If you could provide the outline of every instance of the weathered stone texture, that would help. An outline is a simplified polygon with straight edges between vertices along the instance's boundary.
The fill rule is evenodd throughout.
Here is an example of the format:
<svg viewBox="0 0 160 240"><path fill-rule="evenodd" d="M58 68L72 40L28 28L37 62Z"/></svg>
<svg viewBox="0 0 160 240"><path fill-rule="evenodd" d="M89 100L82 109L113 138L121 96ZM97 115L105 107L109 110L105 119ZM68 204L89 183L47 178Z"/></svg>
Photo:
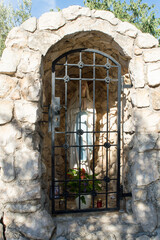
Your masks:
<svg viewBox="0 0 160 240"><path fill-rule="evenodd" d="M55 30L61 27L65 24L65 18L63 17L62 12L47 12L49 13L45 13L39 18L38 25L38 29L41 30L49 29L51 30Z"/></svg>
<svg viewBox="0 0 160 240"><path fill-rule="evenodd" d="M0 224L0 240L4 240L3 235L3 226L4 225Z"/></svg>
<svg viewBox="0 0 160 240"><path fill-rule="evenodd" d="M39 115L38 114L38 104L36 103L31 103L24 101L19 101L15 102L15 116L17 119L18 120L24 122L35 123L38 119Z"/></svg>
<svg viewBox="0 0 160 240"><path fill-rule="evenodd" d="M88 8L86 8L84 9L77 5L78 6L74 5L67 8L63 9L62 10L63 17L67 20L71 20L70 21L75 19L81 16L86 16L90 17L91 15L91 10Z"/></svg>
<svg viewBox="0 0 160 240"><path fill-rule="evenodd" d="M160 85L160 76L159 78L160 74L160 62L155 63L149 64L147 66L147 72L148 82L149 86L154 87Z"/></svg>
<svg viewBox="0 0 160 240"><path fill-rule="evenodd" d="M112 12L103 10L95 11L97 10L92 10L92 16L98 18L105 20L106 20L112 24L113 25L117 25L120 21L119 19L115 18L115 16Z"/></svg>
<svg viewBox="0 0 160 240"><path fill-rule="evenodd" d="M147 107L150 105L149 97L149 93L148 89L138 89L136 95L136 103L138 108Z"/></svg>
<svg viewBox="0 0 160 240"><path fill-rule="evenodd" d="M35 72L33 73L35 73L40 71L41 59L41 54L39 52L29 51L24 50L23 53L23 59L22 57L18 66L18 72L27 73Z"/></svg>
<svg viewBox="0 0 160 240"><path fill-rule="evenodd" d="M117 28L117 32L120 32L118 33L129 35L127 36L131 37L135 38L138 33L138 30L134 25L127 22L120 22Z"/></svg>
<svg viewBox="0 0 160 240"><path fill-rule="evenodd" d="M12 74L16 72L17 68L18 65L20 60L21 54L21 52L13 50L9 48L6 48L3 52L2 57L0 61L0 73L1 73L5 74L4 73L12 75Z"/></svg>
<svg viewBox="0 0 160 240"><path fill-rule="evenodd" d="M138 154L136 159L133 160L135 161L133 164L131 168L132 180L132 184L138 186L140 186L147 185L159 179L160 173L159 175L158 169L157 152L155 151L148 152L140 153ZM152 162L151 160L152 158Z"/></svg>
<svg viewBox="0 0 160 240"><path fill-rule="evenodd" d="M25 184L20 182L6 183L1 182L0 194L0 198L2 203L13 202L24 202L30 200L40 199L41 197L41 187L39 182L25 182Z"/></svg>
<svg viewBox="0 0 160 240"><path fill-rule="evenodd" d="M53 223L53 221L50 215L44 210L42 211L38 211L33 214L28 215L12 214L7 214L7 212L4 216L4 224L5 222L7 226L12 224L12 228L20 231L26 238L38 240L44 240L42 239L48 240L50 239L55 227Z"/></svg>
<svg viewBox="0 0 160 240"><path fill-rule="evenodd" d="M145 83L145 71L144 64L142 56L136 56L138 57L134 57L130 62L129 66L129 70L131 74L131 77L133 80L135 88L143 88Z"/></svg>
<svg viewBox="0 0 160 240"><path fill-rule="evenodd" d="M40 177L40 164L39 162L40 158L40 154L38 151L34 151L23 147L24 148L16 152L15 157L15 162L16 172L18 175L18 179L23 180L32 180L37 178Z"/></svg>
<svg viewBox="0 0 160 240"><path fill-rule="evenodd" d="M15 143L14 146L15 147L18 143L17 138L18 140L21 136L21 131L19 127L16 123L12 122L3 126L0 126L0 132L4 132L3 133L0 138L0 146L5 146L11 143ZM7 146L10 148L11 146L12 145Z"/></svg>
<svg viewBox="0 0 160 240"><path fill-rule="evenodd" d="M21 26L24 30L31 32L34 32L36 30L37 26L37 19L35 17L31 17L33 18L30 18L24 22Z"/></svg>
<svg viewBox="0 0 160 240"><path fill-rule="evenodd" d="M3 124L10 122L12 118L13 114L13 102L11 101L4 100L0 100L0 125Z"/></svg>
<svg viewBox="0 0 160 240"><path fill-rule="evenodd" d="M138 222L140 223L142 227L145 232L150 232L154 231L157 225L157 217L156 210L152 204L153 203L147 203L147 204L143 202L134 202L134 205L133 210Z"/></svg>
<svg viewBox="0 0 160 240"><path fill-rule="evenodd" d="M1 73L0 78L0 98L6 98L10 93L16 86L17 80L16 78L12 78L6 75L2 75Z"/></svg>
<svg viewBox="0 0 160 240"><path fill-rule="evenodd" d="M140 109L136 110L135 108L135 111L133 113L135 128L137 132L159 132L160 130L160 123L159 125L160 119L160 114L157 112L153 112L152 110L148 109Z"/></svg>
<svg viewBox="0 0 160 240"><path fill-rule="evenodd" d="M144 51L144 61L147 62L155 62L160 61L160 48L152 48L154 49L149 49Z"/></svg>
<svg viewBox="0 0 160 240"><path fill-rule="evenodd" d="M2 181L6 182L10 182L14 180L15 178L15 172L14 163L14 159L13 155L2 154L1 152L0 161L0 167L2 168L1 171L0 178L1 176Z"/></svg>
<svg viewBox="0 0 160 240"><path fill-rule="evenodd" d="M151 35L152 34L146 33L139 33L136 39L136 43L139 48L148 48L157 47L158 45L158 40Z"/></svg>
<svg viewBox="0 0 160 240"><path fill-rule="evenodd" d="M158 139L158 133L152 133L148 134L140 133L134 136L133 144L133 148L138 152L142 152L152 150L155 148L156 148L156 143Z"/></svg>
<svg viewBox="0 0 160 240"><path fill-rule="evenodd" d="M154 110L160 110L160 88L156 89L152 89L151 94L152 102L152 106Z"/></svg>

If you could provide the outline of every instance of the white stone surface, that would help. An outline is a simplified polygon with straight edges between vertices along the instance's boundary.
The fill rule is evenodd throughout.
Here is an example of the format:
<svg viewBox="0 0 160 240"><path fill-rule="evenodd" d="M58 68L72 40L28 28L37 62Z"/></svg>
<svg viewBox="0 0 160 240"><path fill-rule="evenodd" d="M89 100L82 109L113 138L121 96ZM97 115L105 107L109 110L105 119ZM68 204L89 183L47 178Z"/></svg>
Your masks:
<svg viewBox="0 0 160 240"><path fill-rule="evenodd" d="M3 133L0 138L0 146L4 146L4 147L9 144L14 143L15 143L15 144L14 148L18 143L17 138L18 140L21 136L21 132L20 128L17 124L12 122L12 123L7 124L3 126L0 126L0 132L4 132Z"/></svg>
<svg viewBox="0 0 160 240"><path fill-rule="evenodd" d="M2 181L6 182L10 182L14 180L15 178L14 160L14 159L13 155L8 155L3 153L3 155L1 152L0 159L0 167L2 168L1 171L0 177L2 180Z"/></svg>
<svg viewBox="0 0 160 240"><path fill-rule="evenodd" d="M146 235L142 235L142 236L136 238L135 240L150 240L151 238Z"/></svg>
<svg viewBox="0 0 160 240"><path fill-rule="evenodd" d="M17 79L15 78L11 78L10 76L6 75L0 74L0 98L3 98L8 96L12 89L14 89L16 87Z"/></svg>
<svg viewBox="0 0 160 240"><path fill-rule="evenodd" d="M140 188L136 188L138 189L133 189L132 193L133 199L133 201L141 201L145 202L147 199L147 190L142 188L143 189Z"/></svg>
<svg viewBox="0 0 160 240"><path fill-rule="evenodd" d="M144 66L144 64L142 56L139 56L135 57L130 61L129 66L129 70L131 74L131 78L133 79L135 88L143 88L145 83Z"/></svg>
<svg viewBox="0 0 160 240"><path fill-rule="evenodd" d="M59 12L49 12L42 14L43 15L39 18L38 25L38 29L41 30L47 30L45 29L55 30L61 27L65 24L65 18L63 16L61 11Z"/></svg>
<svg viewBox="0 0 160 240"><path fill-rule="evenodd" d="M40 158L40 153L37 151L36 151L23 147L23 148L15 153L15 162L16 172L18 175L18 179L23 180L30 180L37 179L39 176L40 178L40 162L39 164Z"/></svg>
<svg viewBox="0 0 160 240"><path fill-rule="evenodd" d="M106 20L111 23L111 24L115 26L116 25L120 22L120 20L116 18L115 17L115 16L112 12L103 10L97 10L99 11L95 10L92 10L92 17L99 18L105 20Z"/></svg>
<svg viewBox="0 0 160 240"><path fill-rule="evenodd" d="M13 49L7 48L5 49L4 49L1 60L0 61L0 73L12 74L16 72L17 68L18 65L20 60L21 54L21 52L12 50Z"/></svg>
<svg viewBox="0 0 160 240"><path fill-rule="evenodd" d="M159 132L160 130L160 114L157 112L153 112L152 110L145 108L143 109L135 109L135 111L133 111L133 119L135 128L137 132L142 132L140 133L146 132L151 133L155 132Z"/></svg>
<svg viewBox="0 0 160 240"><path fill-rule="evenodd" d="M126 34L128 36L135 38L138 33L138 29L132 24L127 22L120 22L117 28L117 32L118 32L122 34Z"/></svg>
<svg viewBox="0 0 160 240"><path fill-rule="evenodd" d="M147 107L150 105L149 92L149 90L147 89L137 89L136 96L136 103L138 108Z"/></svg>
<svg viewBox="0 0 160 240"><path fill-rule="evenodd" d="M36 103L31 103L24 101L17 101L15 104L15 115L17 119L18 120L23 122L36 123L34 122L38 121L39 116L38 113L38 104Z"/></svg>
<svg viewBox="0 0 160 240"><path fill-rule="evenodd" d="M155 88L157 89L152 89L151 92L152 106L154 110L160 110L160 88Z"/></svg>
<svg viewBox="0 0 160 240"><path fill-rule="evenodd" d="M36 30L37 26L37 21L36 17L31 17L33 18L30 18L24 22L21 26L24 30L31 32L34 32Z"/></svg>
<svg viewBox="0 0 160 240"><path fill-rule="evenodd" d="M37 200L41 198L41 186L39 182L25 182L25 185L24 182L17 182L5 183L1 181L0 183L1 185L0 191L0 195L1 203L6 203L11 202L9 203L16 202L23 202L31 200Z"/></svg>
<svg viewBox="0 0 160 240"><path fill-rule="evenodd" d="M9 33L5 42L7 48L11 47L19 49L26 47L27 45L28 32L26 32L23 28L19 27L14 27Z"/></svg>
<svg viewBox="0 0 160 240"><path fill-rule="evenodd" d="M147 72L148 82L149 86L153 86L152 87L160 85L160 62L155 63L149 64L147 66Z"/></svg>
<svg viewBox="0 0 160 240"><path fill-rule="evenodd" d="M157 47L158 45L158 40L150 34L148 33L139 33L136 39L136 43L138 47L143 49L144 47L144 49L147 48Z"/></svg>
<svg viewBox="0 0 160 240"><path fill-rule="evenodd" d="M91 10L88 8L81 8L83 7L76 5L72 5L74 6L70 6L67 8L62 9L62 13L65 19L68 20L73 20L81 16L86 16L90 17L91 15Z"/></svg>
<svg viewBox="0 0 160 240"><path fill-rule="evenodd" d="M38 52L30 51L32 50L28 51L24 50L23 53L23 59L22 57L18 66L18 71L24 73L29 73L33 72L35 73L40 71L41 59L41 54Z"/></svg>
<svg viewBox="0 0 160 240"><path fill-rule="evenodd" d="M149 49L144 51L144 61L148 63L149 62L155 62L160 61L160 48L159 47L157 48Z"/></svg>
<svg viewBox="0 0 160 240"><path fill-rule="evenodd" d="M30 49L36 50L40 51L45 57L45 55L51 46L53 45L60 40L60 36L57 35L57 34L44 31L37 31L33 34L35 35L30 36L28 40L28 45Z"/></svg>
<svg viewBox="0 0 160 240"><path fill-rule="evenodd" d="M47 240L51 239L51 236L55 227L53 221L51 217L47 212L48 211L42 210L44 211L38 211L33 214L26 215L16 214L12 214L6 213L4 217L4 222L8 220L6 219L11 219L12 222L13 220L15 228L18 230L26 237L30 239L40 240L44 239Z"/></svg>
<svg viewBox="0 0 160 240"><path fill-rule="evenodd" d="M114 40L115 42L111 44L114 46L118 44L119 45L119 49L121 49L121 51L123 54L124 55L130 58L132 58L133 52L134 39L128 36L117 33L118 34L115 34Z"/></svg>
<svg viewBox="0 0 160 240"><path fill-rule="evenodd" d="M158 133L149 133L151 134L144 133L146 134L142 133L139 133L135 135L133 143L134 146L132 147L138 152L143 152L149 150L153 150L155 147L158 137Z"/></svg>
<svg viewBox="0 0 160 240"><path fill-rule="evenodd" d="M149 203L147 204L143 202L135 202L134 205L134 209L133 207L134 213L138 221L141 225L144 231L146 232L150 232L154 231L157 225L157 215L156 210L152 204L153 203Z"/></svg>
<svg viewBox="0 0 160 240"><path fill-rule="evenodd" d="M4 240L3 235L3 226L0 222L0 240Z"/></svg>
<svg viewBox="0 0 160 240"><path fill-rule="evenodd" d="M157 153L154 151L149 152L139 153L133 164L131 168L132 180L132 184L138 186L148 185L149 184L159 179L160 174L159 174L158 170Z"/></svg>
<svg viewBox="0 0 160 240"><path fill-rule="evenodd" d="M0 125L3 124L10 122L12 118L13 114L13 103L12 101L4 100L0 100Z"/></svg>

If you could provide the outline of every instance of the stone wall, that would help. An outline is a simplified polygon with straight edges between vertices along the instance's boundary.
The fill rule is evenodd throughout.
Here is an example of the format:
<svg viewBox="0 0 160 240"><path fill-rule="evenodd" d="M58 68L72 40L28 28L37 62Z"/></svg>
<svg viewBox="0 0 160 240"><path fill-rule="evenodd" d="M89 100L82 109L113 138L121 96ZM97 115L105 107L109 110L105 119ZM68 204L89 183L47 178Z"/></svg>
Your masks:
<svg viewBox="0 0 160 240"><path fill-rule="evenodd" d="M142 33L131 24L118 20L111 12L91 10L77 6L73 6L58 12L51 12L43 14L39 19L31 18L18 27L13 28L6 39L6 48L3 53L0 63L0 190L0 237L9 240L39 239L43 240L52 239L70 239L71 232L58 234L59 219L51 218L51 214L47 212L48 207L47 184L49 180L50 159L46 160L44 155L43 150L50 140L47 136L46 129L40 122L44 120L42 104L47 104L50 100L51 63L60 55L70 50L84 47L97 49L108 54L118 61L122 67L122 75L125 75L125 81L133 84L132 88L124 90L122 94L123 109L122 120L123 125L122 144L122 181L127 191L132 191L133 198L127 204L133 205L126 210L135 217L137 226L129 236L125 233L114 235L113 231L119 231L124 225L113 228L114 218L119 221L118 213L92 221L104 221L105 226L109 221L113 221L109 228L99 229L99 237L95 231L90 235L82 236L78 233L83 231L80 227L74 239L89 239L96 235L98 239L159 239L160 217L160 110L160 48L158 48L158 41L150 35ZM78 218L78 224L82 225L93 220L87 218ZM108 233L108 238L101 236L103 232ZM70 221L74 222L75 218L65 217ZM86 225L90 230L93 226ZM66 227L65 220L61 219Z"/></svg>

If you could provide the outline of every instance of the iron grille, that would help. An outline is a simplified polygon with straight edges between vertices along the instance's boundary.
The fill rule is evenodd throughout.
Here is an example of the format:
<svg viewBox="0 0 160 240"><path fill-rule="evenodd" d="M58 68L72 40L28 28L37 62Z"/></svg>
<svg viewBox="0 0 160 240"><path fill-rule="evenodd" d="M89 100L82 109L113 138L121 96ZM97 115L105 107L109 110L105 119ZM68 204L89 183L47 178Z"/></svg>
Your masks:
<svg viewBox="0 0 160 240"><path fill-rule="evenodd" d="M109 55L94 49L78 49L67 52L52 62L52 93L50 111L50 122L49 131L51 131L52 141L52 179L51 190L52 212L57 213L83 212L98 211L111 211L120 209L120 124L121 76L121 67L119 63ZM82 105L82 86L85 80L91 93L92 113L92 131L87 128L83 128L82 116L84 111ZM75 86L78 86L78 95L77 99L78 113L80 117L76 126L72 132L68 127L70 123L68 119L69 111L69 104L73 98L69 96L69 92L72 96L75 91ZM103 94L102 98L105 98L106 104L102 111L105 109L105 129L97 128L96 124L97 108L97 87L101 93L103 87ZM91 149L92 159L89 164L91 172L90 179L82 178L82 156L83 148ZM110 97L112 91L112 87L116 88L115 106L117 110L116 123L116 129L113 130L109 128L110 120ZM78 172L77 179L70 175L70 157L73 150L78 152L78 161L76 171ZM100 150L105 152L104 158L100 159L105 162L103 171L97 175L97 154ZM113 147L116 151L116 156L114 178L110 174L110 170L111 166L109 165L110 157L109 155ZM82 209L82 204L81 197L91 195L91 204L87 209ZM85 133L87 137L93 136L91 142L87 140L85 145L81 140ZM85 184L90 184L90 191L85 191L81 187ZM73 191L70 186L78 183L78 190ZM116 138L116 142L111 142L109 138L113 133ZM104 135L105 142L101 141L96 137ZM70 142L71 138L76 137L75 145ZM75 205L75 198L79 196L78 206ZM61 163L58 171L56 165ZM61 175L56 174L61 170ZM96 187L98 183L99 191ZM86 168L84 173L87 173ZM100 205L97 204L99 200ZM109 187L114 185L114 187Z"/></svg>

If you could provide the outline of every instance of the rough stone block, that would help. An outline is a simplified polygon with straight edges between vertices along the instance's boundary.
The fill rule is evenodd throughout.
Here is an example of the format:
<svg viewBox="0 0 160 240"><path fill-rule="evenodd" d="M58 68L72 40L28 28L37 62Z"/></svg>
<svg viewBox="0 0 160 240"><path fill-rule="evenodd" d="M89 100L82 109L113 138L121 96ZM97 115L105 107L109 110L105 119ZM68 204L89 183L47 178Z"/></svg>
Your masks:
<svg viewBox="0 0 160 240"><path fill-rule="evenodd" d="M3 226L4 225L0 224L0 240L4 240L3 235Z"/></svg>
<svg viewBox="0 0 160 240"><path fill-rule="evenodd" d="M151 151L153 152L149 152L139 153L138 155L136 160L135 158L135 164L134 162L131 168L132 182L133 185L140 186L144 186L149 184L159 179L158 164L157 159L157 155L156 151Z"/></svg>
<svg viewBox="0 0 160 240"><path fill-rule="evenodd" d="M19 50L17 54L19 53L21 48L23 48L27 46L27 42L28 34L23 28L19 27L14 27L9 33L5 42L5 43L8 49L10 47L17 48L17 50Z"/></svg>
<svg viewBox="0 0 160 240"><path fill-rule="evenodd" d="M155 148L158 137L158 133L153 133L147 134L139 133L137 134L136 134L133 140L133 148L136 149L137 152L142 152L152 150Z"/></svg>
<svg viewBox="0 0 160 240"><path fill-rule="evenodd" d="M138 29L132 24L127 22L120 22L117 28L117 32L119 32L119 33L127 35L127 36L135 38L138 33Z"/></svg>
<svg viewBox="0 0 160 240"><path fill-rule="evenodd" d="M148 84L149 86L154 87L160 85L160 62L156 62L158 63L151 63L147 65L147 70Z"/></svg>
<svg viewBox="0 0 160 240"><path fill-rule="evenodd" d="M154 110L160 110L160 88L156 89L152 89L151 92L152 106Z"/></svg>
<svg viewBox="0 0 160 240"><path fill-rule="evenodd" d="M36 103L29 103L25 101L17 101L15 104L15 115L18 120L24 122L35 123L38 119L39 115L38 117L38 104Z"/></svg>
<svg viewBox="0 0 160 240"><path fill-rule="evenodd" d="M4 132L3 133L0 138L0 144L1 146L5 146L12 143L15 143L14 146L18 143L17 142L16 140L20 138L21 136L21 131L18 125L17 124L12 122L12 123L7 124L3 126L0 126L0 132ZM11 146L12 145L9 145L9 149Z"/></svg>
<svg viewBox="0 0 160 240"><path fill-rule="evenodd" d="M158 47L158 40L150 34L148 33L139 33L136 39L136 43L139 48L145 48L143 49L148 48Z"/></svg>
<svg viewBox="0 0 160 240"><path fill-rule="evenodd" d="M39 30L43 30L47 29L54 30L58 29L64 25L65 23L65 19L62 14L62 12L49 12L42 14L42 15L39 19L38 24L38 28Z"/></svg>
<svg viewBox="0 0 160 240"><path fill-rule="evenodd" d="M24 50L23 53L23 59L22 57L18 66L18 72L25 73L36 73L38 72L39 74L41 63L41 54L39 52L29 51Z"/></svg>
<svg viewBox="0 0 160 240"><path fill-rule="evenodd" d="M92 10L92 17L99 18L105 20L106 20L113 25L116 25L120 22L119 19L117 19L113 13L109 11L101 10Z"/></svg>
<svg viewBox="0 0 160 240"><path fill-rule="evenodd" d="M7 183L1 182L0 184L1 186L0 191L0 195L1 203L6 203L11 202L9 203L16 202L22 202L32 200L37 200L41 198L41 187L39 182L25 182L25 185L24 182L15 182Z"/></svg>
<svg viewBox="0 0 160 240"><path fill-rule="evenodd" d="M132 58L133 52L134 39L128 36L117 33L116 35L115 33L114 42L113 44L112 42L113 47L117 45L118 45L119 49L123 54L124 55L130 58ZM107 31L106 32L107 34Z"/></svg>
<svg viewBox="0 0 160 240"><path fill-rule="evenodd" d="M33 18L30 18L24 22L23 23L21 26L24 30L31 32L34 32L36 30L37 26L37 21L36 17L31 17Z"/></svg>
<svg viewBox="0 0 160 240"><path fill-rule="evenodd" d="M4 124L10 122L12 118L13 114L13 103L12 101L4 100L0 100L0 124Z"/></svg>
<svg viewBox="0 0 160 240"><path fill-rule="evenodd" d="M29 37L28 41L28 45L30 49L36 50L40 51L45 57L45 55L51 46L57 42L59 39L60 41L60 37L54 33L52 33L44 31L36 31L33 35Z"/></svg>
<svg viewBox="0 0 160 240"><path fill-rule="evenodd" d="M133 189L132 193L133 199L133 201L141 201L145 202L147 198L147 190L145 189Z"/></svg>
<svg viewBox="0 0 160 240"><path fill-rule="evenodd" d="M21 52L12 50L8 48L6 48L3 52L2 57L0 63L0 73L5 73L11 75L16 72L17 68L18 65L20 60L21 54Z"/></svg>
<svg viewBox="0 0 160 240"><path fill-rule="evenodd" d="M16 86L17 80L18 79L14 78L9 77L11 76L5 75L0 74L0 98L4 98L6 97L10 94L11 90L13 90Z"/></svg>
<svg viewBox="0 0 160 240"><path fill-rule="evenodd" d="M15 178L15 172L14 163L14 159L13 155L2 154L1 152L0 161L0 167L2 168L1 171L1 177L2 181L6 182L10 182L14 180Z"/></svg>
<svg viewBox="0 0 160 240"><path fill-rule="evenodd" d="M136 103L138 108L147 107L150 105L149 98L149 90L147 89L137 89L136 96Z"/></svg>
<svg viewBox="0 0 160 240"><path fill-rule="evenodd" d="M35 212L41 208L41 204L36 201L29 201L31 202L26 201L28 202L14 203L7 203L6 206L6 210L7 210L14 213L30 213Z"/></svg>
<svg viewBox="0 0 160 240"><path fill-rule="evenodd" d="M144 61L148 63L149 62L155 62L160 61L160 48L159 47L157 48L149 49L144 51Z"/></svg>
<svg viewBox="0 0 160 240"><path fill-rule="evenodd" d="M140 223L142 227L145 232L153 232L155 229L157 225L157 215L156 210L152 204L153 203L136 202L134 202L133 211L136 217L138 222Z"/></svg>
<svg viewBox="0 0 160 240"><path fill-rule="evenodd" d="M87 17L91 16L91 10L88 8L81 8L83 7L76 5L72 5L74 6L71 6L67 8L62 9L62 13L64 18L67 20L73 20L81 16L89 16Z"/></svg>
<svg viewBox="0 0 160 240"><path fill-rule="evenodd" d="M146 236L148 235L143 235L141 236L136 238L135 240L150 240L150 237Z"/></svg>
<svg viewBox="0 0 160 240"><path fill-rule="evenodd" d="M23 149L16 152L15 155L15 162L16 172L18 175L18 179L23 180L32 180L37 178L40 177L41 173L39 162L40 158L40 153L37 151L31 150L24 147L23 148Z"/></svg>
<svg viewBox="0 0 160 240"><path fill-rule="evenodd" d="M44 239L47 240L51 239L51 236L55 228L52 217L47 213L48 212L44 210L42 211L38 211L32 214L26 215L18 214L14 214L6 213L4 216L4 222L7 222L7 226L12 222L14 222L14 225L13 225L16 230L21 232L26 238L40 240ZM9 219L9 222L6 221Z"/></svg>
<svg viewBox="0 0 160 240"><path fill-rule="evenodd" d="M133 119L136 131L137 132L146 132L151 133L149 132L155 133L160 131L160 114L158 112L154 112L149 109L145 108L147 109L143 108L145 109L135 109L133 113Z"/></svg>
<svg viewBox="0 0 160 240"><path fill-rule="evenodd" d="M145 82L144 69L144 64L142 56L138 56L134 58L130 61L129 66L129 70L131 74L131 77L134 82L135 88L140 88L144 87Z"/></svg>

